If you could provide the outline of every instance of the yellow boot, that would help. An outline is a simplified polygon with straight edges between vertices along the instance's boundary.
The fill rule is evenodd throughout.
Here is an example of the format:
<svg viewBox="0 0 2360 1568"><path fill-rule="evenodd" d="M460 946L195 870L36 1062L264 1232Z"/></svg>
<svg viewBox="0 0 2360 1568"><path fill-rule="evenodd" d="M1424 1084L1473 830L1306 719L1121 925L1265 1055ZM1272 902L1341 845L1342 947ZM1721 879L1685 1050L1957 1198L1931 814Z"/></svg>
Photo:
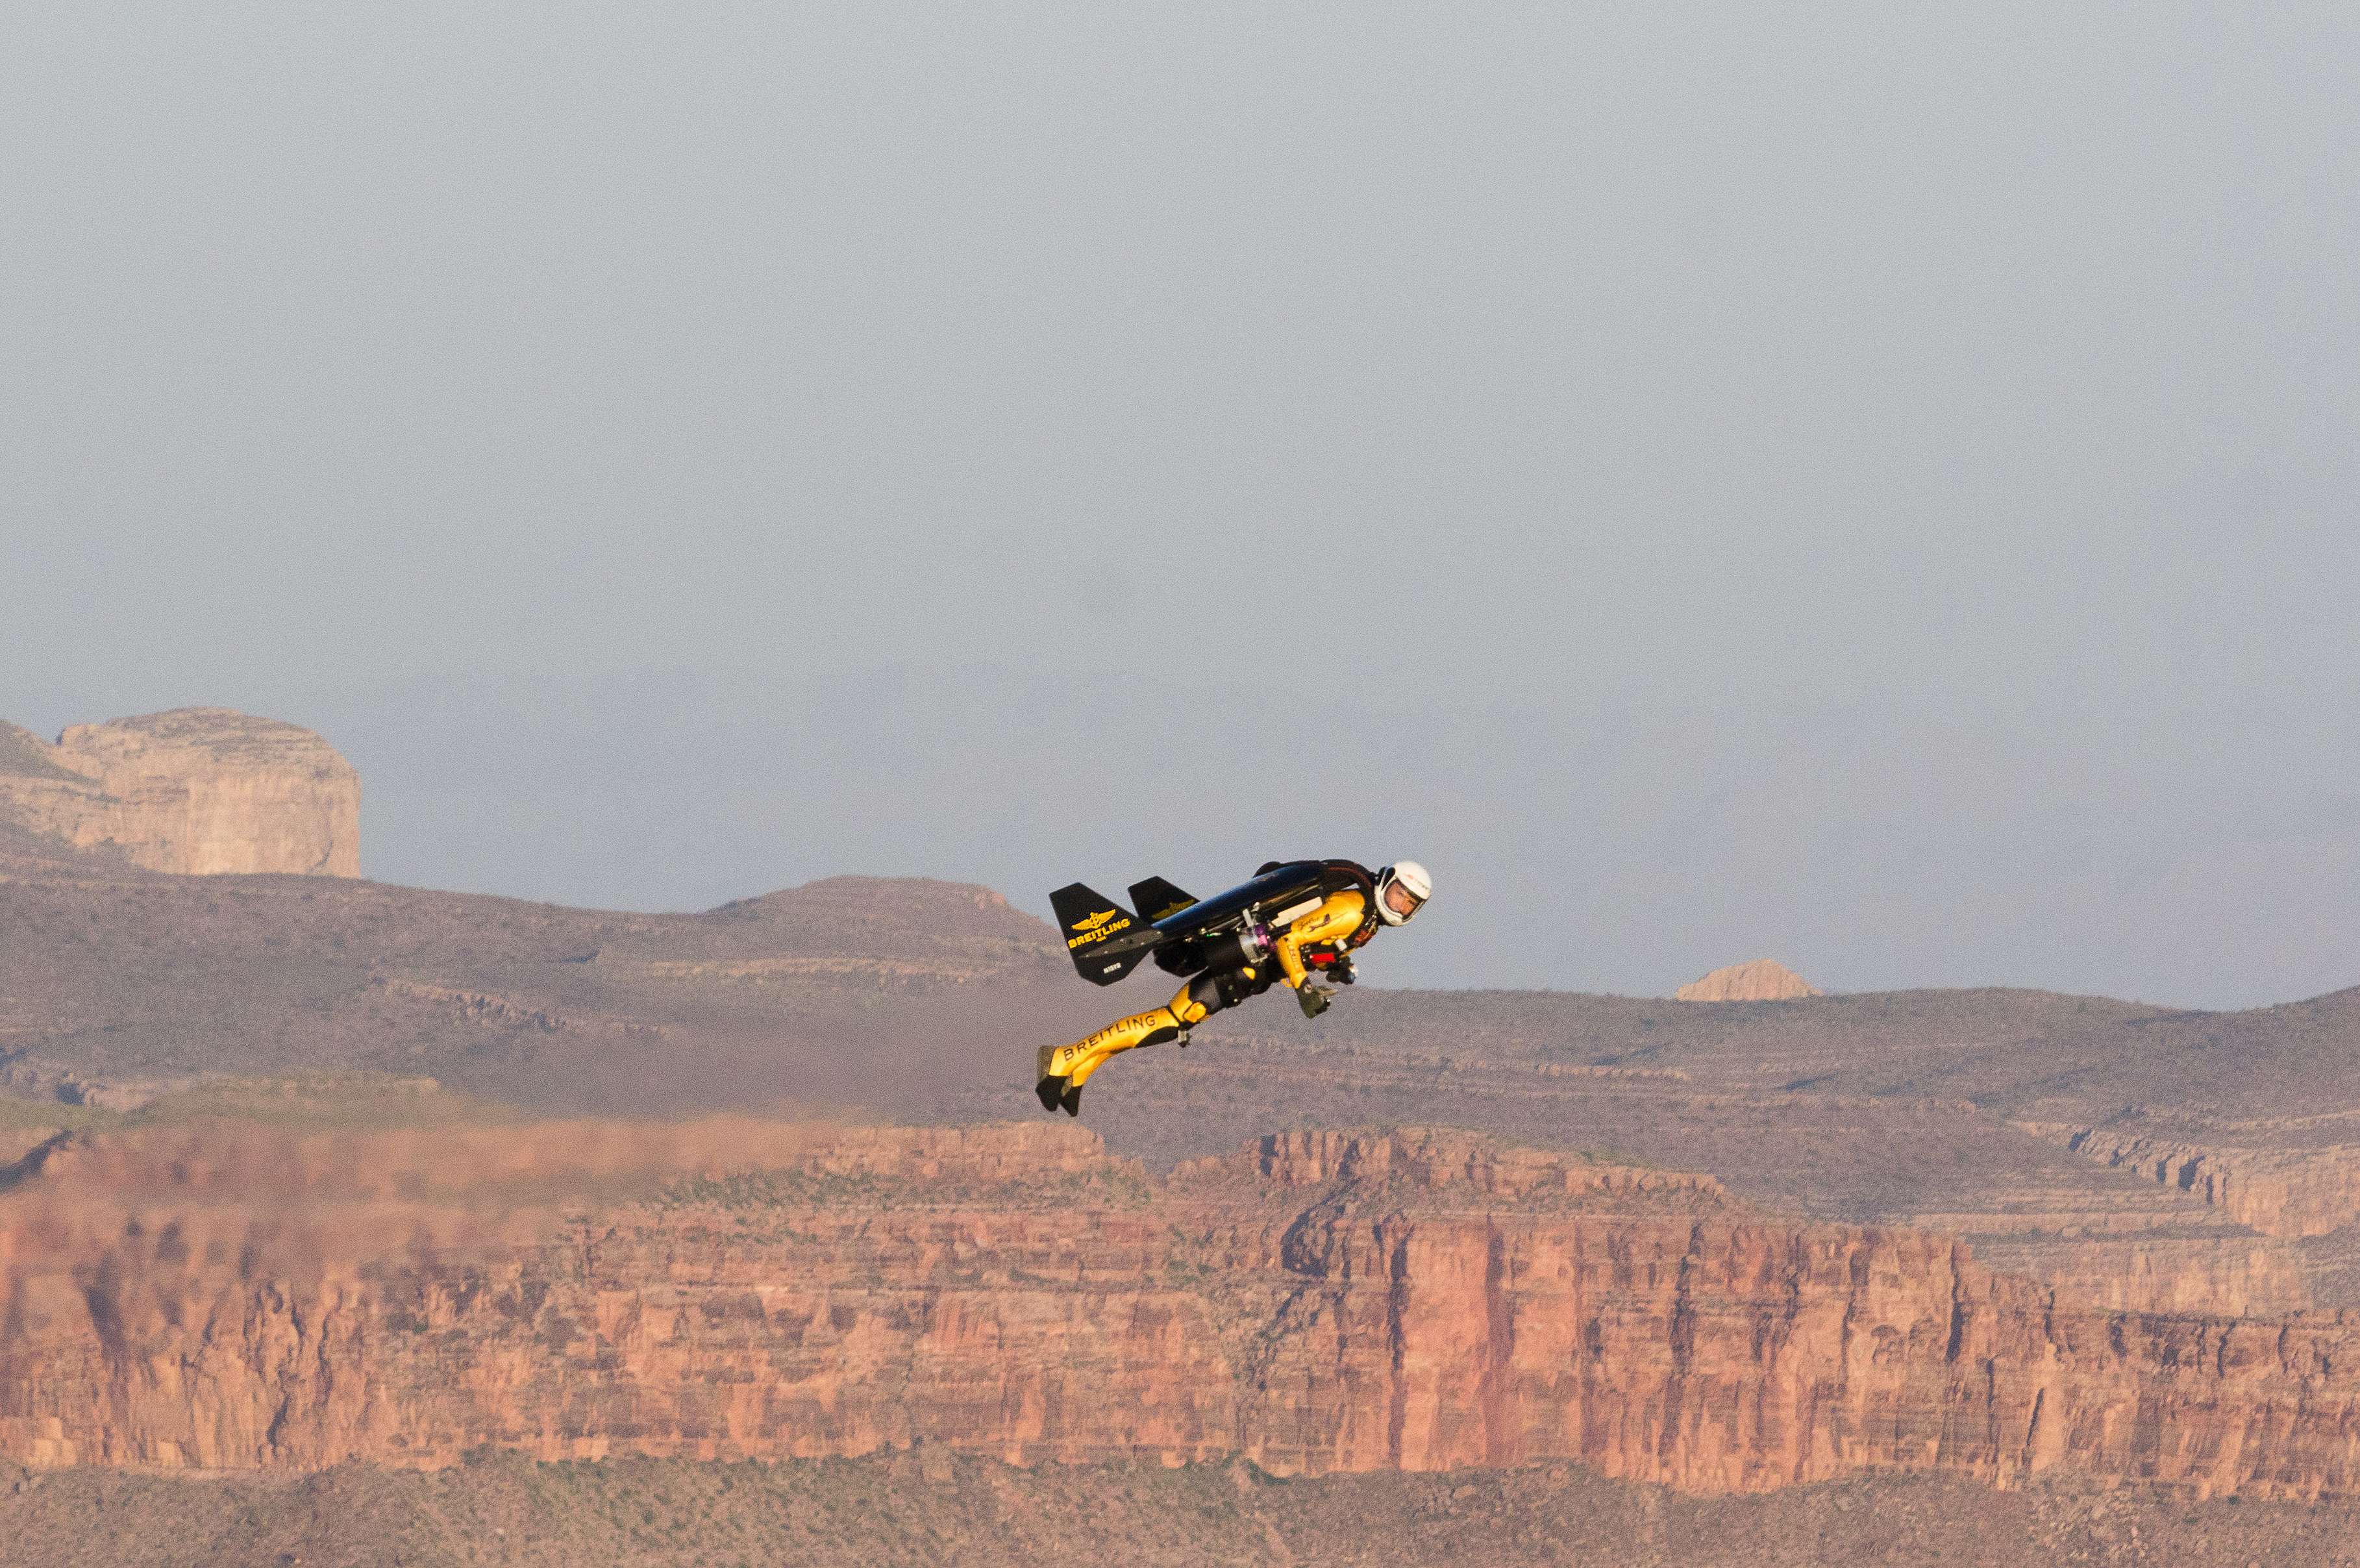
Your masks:
<svg viewBox="0 0 2360 1568"><path fill-rule="evenodd" d="M1186 1026L1173 1004L1120 1020L1076 1044L1039 1048L1036 1094L1046 1110L1061 1109L1077 1117L1079 1091L1090 1075L1114 1054L1138 1047L1163 1043L1184 1036ZM1189 1007L1201 1017L1202 1007Z"/></svg>

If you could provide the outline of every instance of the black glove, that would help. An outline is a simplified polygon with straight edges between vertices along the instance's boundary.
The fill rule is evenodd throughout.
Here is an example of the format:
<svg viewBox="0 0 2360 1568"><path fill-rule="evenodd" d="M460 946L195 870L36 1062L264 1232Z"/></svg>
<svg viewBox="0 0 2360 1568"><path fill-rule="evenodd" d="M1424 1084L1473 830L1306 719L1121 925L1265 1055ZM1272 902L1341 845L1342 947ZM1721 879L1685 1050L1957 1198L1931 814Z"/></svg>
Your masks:
<svg viewBox="0 0 2360 1568"><path fill-rule="evenodd" d="M1328 1008L1332 992L1327 989L1313 985L1307 979L1296 988L1298 1003L1306 1018L1315 1018Z"/></svg>

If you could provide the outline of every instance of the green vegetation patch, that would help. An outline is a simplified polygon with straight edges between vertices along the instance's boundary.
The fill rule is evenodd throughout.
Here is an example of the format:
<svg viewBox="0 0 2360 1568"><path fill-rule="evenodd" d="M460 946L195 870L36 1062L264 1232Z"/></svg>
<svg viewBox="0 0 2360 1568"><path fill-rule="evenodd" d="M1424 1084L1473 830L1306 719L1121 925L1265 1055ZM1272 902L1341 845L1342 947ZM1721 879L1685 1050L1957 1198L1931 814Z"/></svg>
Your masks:
<svg viewBox="0 0 2360 1568"><path fill-rule="evenodd" d="M2200 1500L2058 1475L2005 1493L1960 1475L1863 1476L1752 1495L1699 1497L1601 1478L1569 1461L1509 1469L1281 1478L1240 1460L1164 1467L1147 1462L1022 1468L924 1446L858 1459L721 1463L633 1458L547 1464L485 1448L438 1472L385 1470L355 1463L311 1475L174 1476L93 1468L41 1473L0 1468L0 1532L8 1560L59 1568L195 1568L221 1563L427 1568L475 1564L543 1568L836 1568L847 1564L1037 1568L1043 1564L1118 1563L1127 1568L1382 1563L1391 1568L1565 1568L1605 1563L1666 1563L1692 1568L1775 1568L1875 1563L1918 1568L2005 1568L2048 1563L2217 1568L2350 1562L2360 1550L2360 1512L2348 1503Z"/></svg>
<svg viewBox="0 0 2360 1568"><path fill-rule="evenodd" d="M366 1072L336 1072L248 1078L216 1078L183 1091L159 1098L122 1115L118 1124L126 1127L174 1124L206 1119L235 1120L302 1130L374 1131L405 1127L508 1122L518 1114L508 1108L442 1090L433 1079Z"/></svg>
<svg viewBox="0 0 2360 1568"><path fill-rule="evenodd" d="M872 1173L818 1173L790 1169L752 1169L700 1175L669 1183L644 1201L658 1212L712 1209L737 1215L827 1209L866 1209L988 1204L1007 1209L1145 1208L1154 1200L1152 1187L1136 1170L1122 1165L1099 1169L992 1182Z"/></svg>
<svg viewBox="0 0 2360 1568"><path fill-rule="evenodd" d="M108 1129L121 1124L122 1113L94 1106L75 1105L55 1101L31 1101L0 1097L0 1131L54 1130L82 1131Z"/></svg>

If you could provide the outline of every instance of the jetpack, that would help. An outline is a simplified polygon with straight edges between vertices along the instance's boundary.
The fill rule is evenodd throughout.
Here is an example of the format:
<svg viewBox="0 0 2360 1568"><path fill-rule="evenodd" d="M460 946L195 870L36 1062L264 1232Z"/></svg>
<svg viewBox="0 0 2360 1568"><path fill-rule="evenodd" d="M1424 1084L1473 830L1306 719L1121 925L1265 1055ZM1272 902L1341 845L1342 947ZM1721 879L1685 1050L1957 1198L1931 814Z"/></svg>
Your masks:
<svg viewBox="0 0 2360 1568"><path fill-rule="evenodd" d="M1346 862L1302 861L1267 863L1251 881L1201 901L1159 876L1131 885L1129 908L1078 882L1053 892L1051 902L1078 974L1098 985L1110 985L1124 978L1151 956L1165 971L1183 977L1232 963L1256 961L1268 935L1318 907L1329 892L1344 886L1369 886L1368 873Z"/></svg>

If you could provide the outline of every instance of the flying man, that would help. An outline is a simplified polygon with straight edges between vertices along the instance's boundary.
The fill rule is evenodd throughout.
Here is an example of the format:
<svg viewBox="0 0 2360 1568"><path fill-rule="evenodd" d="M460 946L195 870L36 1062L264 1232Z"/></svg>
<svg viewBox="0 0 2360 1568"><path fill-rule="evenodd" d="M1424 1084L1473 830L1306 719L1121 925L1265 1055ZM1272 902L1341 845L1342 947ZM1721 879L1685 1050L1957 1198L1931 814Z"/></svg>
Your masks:
<svg viewBox="0 0 2360 1568"><path fill-rule="evenodd" d="M1404 861L1374 873L1349 860L1267 862L1250 882L1209 899L1196 900L1159 877L1129 889L1137 915L1076 882L1050 895L1078 972L1098 985L1114 984L1149 957L1170 974L1191 977L1165 1005L1120 1021L1072 1045L1040 1048L1036 1092L1044 1108L1077 1115L1080 1091L1090 1076L1111 1057L1127 1049L1187 1039L1190 1029L1208 1016L1282 982L1292 988L1306 1018L1325 1012L1334 992L1314 977L1349 985L1355 979L1352 954L1383 927L1405 925L1431 895L1431 881L1422 865Z"/></svg>

